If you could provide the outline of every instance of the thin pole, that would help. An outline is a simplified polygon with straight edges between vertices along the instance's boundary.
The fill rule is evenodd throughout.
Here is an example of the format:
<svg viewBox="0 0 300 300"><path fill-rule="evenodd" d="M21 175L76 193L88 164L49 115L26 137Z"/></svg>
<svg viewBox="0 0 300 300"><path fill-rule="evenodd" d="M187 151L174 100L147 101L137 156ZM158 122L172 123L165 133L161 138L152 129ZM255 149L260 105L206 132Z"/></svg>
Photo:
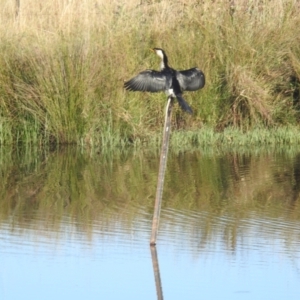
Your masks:
<svg viewBox="0 0 300 300"><path fill-rule="evenodd" d="M161 203L163 191L163 187L166 167L169 141L171 129L171 119L173 103L173 98L169 96L166 108L166 111L164 127L162 144L160 160L157 187L155 204L154 209L154 213L152 225L152 230L150 242L150 245L156 245L156 239L158 230L160 213L161 207Z"/></svg>

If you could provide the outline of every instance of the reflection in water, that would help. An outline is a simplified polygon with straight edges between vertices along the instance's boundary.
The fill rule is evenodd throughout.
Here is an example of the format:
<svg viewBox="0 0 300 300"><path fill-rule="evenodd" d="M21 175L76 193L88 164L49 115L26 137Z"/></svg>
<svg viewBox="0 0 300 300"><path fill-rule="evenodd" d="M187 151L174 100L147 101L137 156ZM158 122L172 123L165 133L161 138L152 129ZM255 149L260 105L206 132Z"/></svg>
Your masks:
<svg viewBox="0 0 300 300"><path fill-rule="evenodd" d="M156 246L152 245L151 247L150 245L151 254L153 269L154 276L156 288L157 299L159 300L163 300L163 296L161 279L160 274L158 258L157 253Z"/></svg>
<svg viewBox="0 0 300 300"><path fill-rule="evenodd" d="M0 271L0 287L14 283L18 274L28 272L39 283L40 274L44 271L47 283L57 278L55 285L68 286L68 299L79 299L78 285L81 291L109 291L110 295L81 295L80 299L84 298L121 299L153 299L153 273L155 277L157 299L163 298L156 248L151 248L151 256L148 249L158 168L158 159L154 153L141 152L89 154L73 148L66 148L59 151L47 152L21 152L7 153L1 148L0 165L0 264L9 264ZM167 167L158 240L161 268L164 280L164 297L170 299L197 299L201 297L211 299L227 299L213 293L219 291L229 299L237 298L239 291L254 291L263 281L263 286L270 284L274 293L283 292L282 298L293 293L292 284L299 279L300 261L300 208L299 201L300 179L300 156L297 152L227 153L207 153L200 151L191 153L170 153ZM23 278L17 280L27 292L35 289ZM268 282L259 278L250 288L247 284L264 271ZM279 290L280 282L285 282L287 273L293 275L289 277L288 288ZM76 275L76 286L69 286L72 280L65 281L61 279ZM50 293L56 289L41 284L42 289ZM267 299L251 293L250 299ZM274 272L275 265L280 267L280 272ZM6 299L18 299L19 294ZM15 263L21 260L21 264L14 268ZM55 294L50 299L55 299L59 295ZM53 267L53 273L47 271ZM128 280L132 286L128 289ZM46 266L39 261L39 256ZM152 257L152 270L150 263Z"/></svg>
<svg viewBox="0 0 300 300"><path fill-rule="evenodd" d="M32 228L57 231L66 218L71 222L76 222L78 231L91 237L95 223L102 233L113 232L118 225L131 236L137 225L149 230L152 217L158 166L158 159L152 153L124 153L87 155L73 148L67 148L60 151L30 155L26 153L18 153L0 160L1 170L0 177L0 223L10 223L13 230L22 230L26 228ZM258 155L229 153L212 155L196 152L176 155L171 153L168 164L162 208L166 213L161 225L161 231L170 230L169 224L172 223L173 210L180 216L176 220L177 224L172 224L175 229L178 224L193 226L185 234L193 240L193 235L197 233L200 245L214 238L215 229L220 225L223 229L224 240L229 248L234 250L239 236L243 235L247 229L243 227L243 223L256 219L266 220L273 219L289 222L300 222L299 193L300 155L287 155L265 153ZM291 236L295 230L285 230L283 226L281 235ZM190 212L194 212L196 217L190 220Z"/></svg>
<svg viewBox="0 0 300 300"><path fill-rule="evenodd" d="M294 168L292 181L293 185L293 196L291 202L291 208L295 208L294 205L296 205L297 199L299 198L300 186L300 155L299 153L295 156L294 163Z"/></svg>

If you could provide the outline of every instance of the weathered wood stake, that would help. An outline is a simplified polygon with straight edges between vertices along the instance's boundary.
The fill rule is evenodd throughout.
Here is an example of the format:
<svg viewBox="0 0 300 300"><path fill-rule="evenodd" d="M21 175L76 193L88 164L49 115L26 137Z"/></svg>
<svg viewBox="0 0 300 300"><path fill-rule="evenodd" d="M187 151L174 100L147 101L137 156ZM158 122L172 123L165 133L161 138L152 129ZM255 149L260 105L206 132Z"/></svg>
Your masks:
<svg viewBox="0 0 300 300"><path fill-rule="evenodd" d="M171 129L171 119L173 103L173 98L169 96L167 102L165 119L162 144L160 159L157 188L155 204L154 208L154 212L152 226L152 230L150 242L150 245L156 245L156 239L158 230L161 205L163 191L163 187L167 160L169 141Z"/></svg>

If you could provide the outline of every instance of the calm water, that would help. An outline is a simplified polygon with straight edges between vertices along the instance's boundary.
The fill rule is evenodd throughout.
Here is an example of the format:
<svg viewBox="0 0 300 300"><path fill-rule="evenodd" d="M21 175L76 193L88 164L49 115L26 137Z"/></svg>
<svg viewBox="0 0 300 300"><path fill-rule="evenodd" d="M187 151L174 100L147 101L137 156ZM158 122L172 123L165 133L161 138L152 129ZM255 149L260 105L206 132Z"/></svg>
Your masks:
<svg viewBox="0 0 300 300"><path fill-rule="evenodd" d="M157 247L150 249L149 242L159 158L155 154L144 152L130 153L96 154L82 153L71 148L49 153L27 151L1 154L0 165L0 299L204 299L300 299L300 152L290 150L231 153L197 151L189 153L170 153L167 170L160 228Z"/></svg>

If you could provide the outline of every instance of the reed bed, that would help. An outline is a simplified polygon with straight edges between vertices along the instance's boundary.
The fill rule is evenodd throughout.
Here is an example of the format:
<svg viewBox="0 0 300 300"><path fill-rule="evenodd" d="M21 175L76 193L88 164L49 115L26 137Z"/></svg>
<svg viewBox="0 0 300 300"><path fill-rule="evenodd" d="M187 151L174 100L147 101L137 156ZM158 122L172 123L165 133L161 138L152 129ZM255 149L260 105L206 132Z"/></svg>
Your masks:
<svg viewBox="0 0 300 300"><path fill-rule="evenodd" d="M58 144L75 144L94 147L124 147L129 144L142 145L146 142L155 144L162 128L166 98L164 94L132 93L123 91L123 82L145 68L158 68L158 59L147 50L152 47L162 47L167 51L172 66L181 69L197 66L206 74L207 84L204 90L186 94L186 99L194 109L194 114L190 117L176 108L172 127L188 137L184 141L196 143L217 141L243 143L273 143L277 141L287 143L300 143L298 138L300 103L300 34L297 30L300 26L300 0L237 0L233 1L203 0L179 0L170 2L165 0L93 1L78 1L47 0L42 3L36 0L14 1L2 0L0 12L0 144L20 143L41 145ZM236 133L229 136L228 131Z"/></svg>

